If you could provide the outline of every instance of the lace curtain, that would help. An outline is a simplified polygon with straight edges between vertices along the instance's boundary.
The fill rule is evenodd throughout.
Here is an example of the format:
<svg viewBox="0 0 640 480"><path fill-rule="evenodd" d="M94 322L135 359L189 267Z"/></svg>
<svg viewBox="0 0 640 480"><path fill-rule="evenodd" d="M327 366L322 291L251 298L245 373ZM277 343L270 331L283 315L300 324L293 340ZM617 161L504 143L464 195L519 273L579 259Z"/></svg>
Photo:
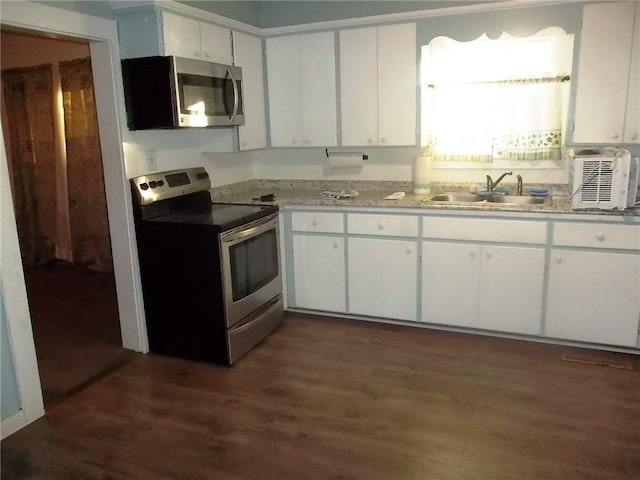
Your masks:
<svg viewBox="0 0 640 480"><path fill-rule="evenodd" d="M94 97L90 58L59 63L59 74L62 91L56 90L54 79L58 72L51 64L34 67L6 70L2 71L2 87L7 149L22 259L25 266L38 266L60 258L100 271L113 271L102 168L102 164ZM60 115L54 100L59 93L63 96L65 160L57 163L55 125L54 116ZM71 256L56 254L62 227L70 231ZM58 188L65 183L69 198L59 194ZM69 205L59 205L60 199Z"/></svg>
<svg viewBox="0 0 640 480"><path fill-rule="evenodd" d="M474 42L460 43L448 38L439 37L423 48L422 63L423 126L422 145L427 147L431 156L441 161L491 162L498 158L516 161L559 160L562 156L568 89L572 42L572 36L546 33L520 40L505 34L499 40L490 40L484 36Z"/></svg>
<svg viewBox="0 0 640 480"><path fill-rule="evenodd" d="M11 69L2 71L3 114L8 118L2 122L6 132L5 141L10 168L10 175L16 220L22 258L25 265L32 266L41 265L55 259L56 215L56 160L55 137L53 115L53 88L52 65L48 64L30 68Z"/></svg>
<svg viewBox="0 0 640 480"><path fill-rule="evenodd" d="M74 262L82 264L99 271L112 271L112 261L101 154L90 57L60 62L59 66L64 112L64 125L66 144L68 196L72 247Z"/></svg>

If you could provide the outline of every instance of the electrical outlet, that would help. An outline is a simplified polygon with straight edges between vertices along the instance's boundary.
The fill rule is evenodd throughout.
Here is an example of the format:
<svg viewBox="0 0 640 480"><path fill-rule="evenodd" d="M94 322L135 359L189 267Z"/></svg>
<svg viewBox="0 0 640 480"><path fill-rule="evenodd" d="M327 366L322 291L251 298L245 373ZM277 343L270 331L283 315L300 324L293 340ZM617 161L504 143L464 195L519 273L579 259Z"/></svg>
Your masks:
<svg viewBox="0 0 640 480"><path fill-rule="evenodd" d="M147 150L143 152L143 156L145 164L147 171L157 171L156 152L153 150Z"/></svg>

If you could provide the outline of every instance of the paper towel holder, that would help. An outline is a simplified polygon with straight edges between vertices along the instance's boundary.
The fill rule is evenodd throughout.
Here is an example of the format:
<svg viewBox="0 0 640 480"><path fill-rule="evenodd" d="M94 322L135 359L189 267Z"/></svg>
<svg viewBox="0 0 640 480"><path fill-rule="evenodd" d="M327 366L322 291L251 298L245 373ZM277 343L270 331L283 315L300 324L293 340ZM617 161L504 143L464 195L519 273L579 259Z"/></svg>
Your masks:
<svg viewBox="0 0 640 480"><path fill-rule="evenodd" d="M368 160L368 155L366 154L362 154L362 159L364 160ZM328 148L325 148L325 153L327 158L329 158L329 155ZM357 152L338 152L341 153L359 153Z"/></svg>

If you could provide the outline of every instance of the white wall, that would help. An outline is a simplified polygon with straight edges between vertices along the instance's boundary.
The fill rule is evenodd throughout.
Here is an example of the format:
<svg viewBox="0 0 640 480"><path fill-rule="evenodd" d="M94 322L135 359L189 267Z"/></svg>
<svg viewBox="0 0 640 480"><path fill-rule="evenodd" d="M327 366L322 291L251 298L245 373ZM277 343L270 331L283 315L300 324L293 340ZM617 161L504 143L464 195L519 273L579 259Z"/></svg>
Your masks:
<svg viewBox="0 0 640 480"><path fill-rule="evenodd" d="M210 150L222 148L230 151L234 140L234 134L233 129L186 129L182 130L159 130L124 132L124 149L126 174L127 178L143 175L152 171L164 171L188 167L204 166L210 174L213 186L218 186L245 181L255 178L252 157L252 152L222 153L209 153ZM148 156L151 151L156 160L155 170L152 170L147 161Z"/></svg>
<svg viewBox="0 0 640 480"><path fill-rule="evenodd" d="M264 179L363 180L410 180L413 157L419 153L420 149L416 147L382 148L372 148L359 150L354 148L345 149L332 147L328 151L356 151L365 153L369 156L368 160L364 161L362 169L329 169L325 149L319 148L282 148L262 150L253 153L255 178Z"/></svg>
<svg viewBox="0 0 640 480"><path fill-rule="evenodd" d="M86 57L90 55L89 47L87 42L82 42L53 39L42 36L37 36L21 33L2 31L0 39L0 56L2 64L2 69L39 65Z"/></svg>
<svg viewBox="0 0 640 480"><path fill-rule="evenodd" d="M353 148L345 149L333 147L328 151L361 151L369 156L361 169L329 169L324 149L281 148L258 151L253 153L255 177L261 179L365 180L412 181L412 166L414 157L421 154L422 149L418 147L406 147L366 148L359 150ZM526 184L537 183L551 184L558 183L567 183L567 168L534 169L523 163L511 162L498 167L474 168L432 168L432 181L457 183L462 182L484 182L487 174L494 176L502 171L511 170L522 175Z"/></svg>

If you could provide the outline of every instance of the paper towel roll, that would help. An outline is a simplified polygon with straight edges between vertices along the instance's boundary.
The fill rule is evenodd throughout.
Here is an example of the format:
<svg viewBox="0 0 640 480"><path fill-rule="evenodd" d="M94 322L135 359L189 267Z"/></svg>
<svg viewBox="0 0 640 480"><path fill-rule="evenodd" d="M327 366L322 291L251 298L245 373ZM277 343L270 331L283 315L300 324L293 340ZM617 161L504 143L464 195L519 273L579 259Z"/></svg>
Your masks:
<svg viewBox="0 0 640 480"><path fill-rule="evenodd" d="M414 158L413 171L413 192L416 194L426 194L430 193L431 171L431 157L426 157L420 156Z"/></svg>
<svg viewBox="0 0 640 480"><path fill-rule="evenodd" d="M335 153L328 153L329 161L329 168L333 169L346 168L361 168L363 165L363 157L362 153L358 152L339 152Z"/></svg>

